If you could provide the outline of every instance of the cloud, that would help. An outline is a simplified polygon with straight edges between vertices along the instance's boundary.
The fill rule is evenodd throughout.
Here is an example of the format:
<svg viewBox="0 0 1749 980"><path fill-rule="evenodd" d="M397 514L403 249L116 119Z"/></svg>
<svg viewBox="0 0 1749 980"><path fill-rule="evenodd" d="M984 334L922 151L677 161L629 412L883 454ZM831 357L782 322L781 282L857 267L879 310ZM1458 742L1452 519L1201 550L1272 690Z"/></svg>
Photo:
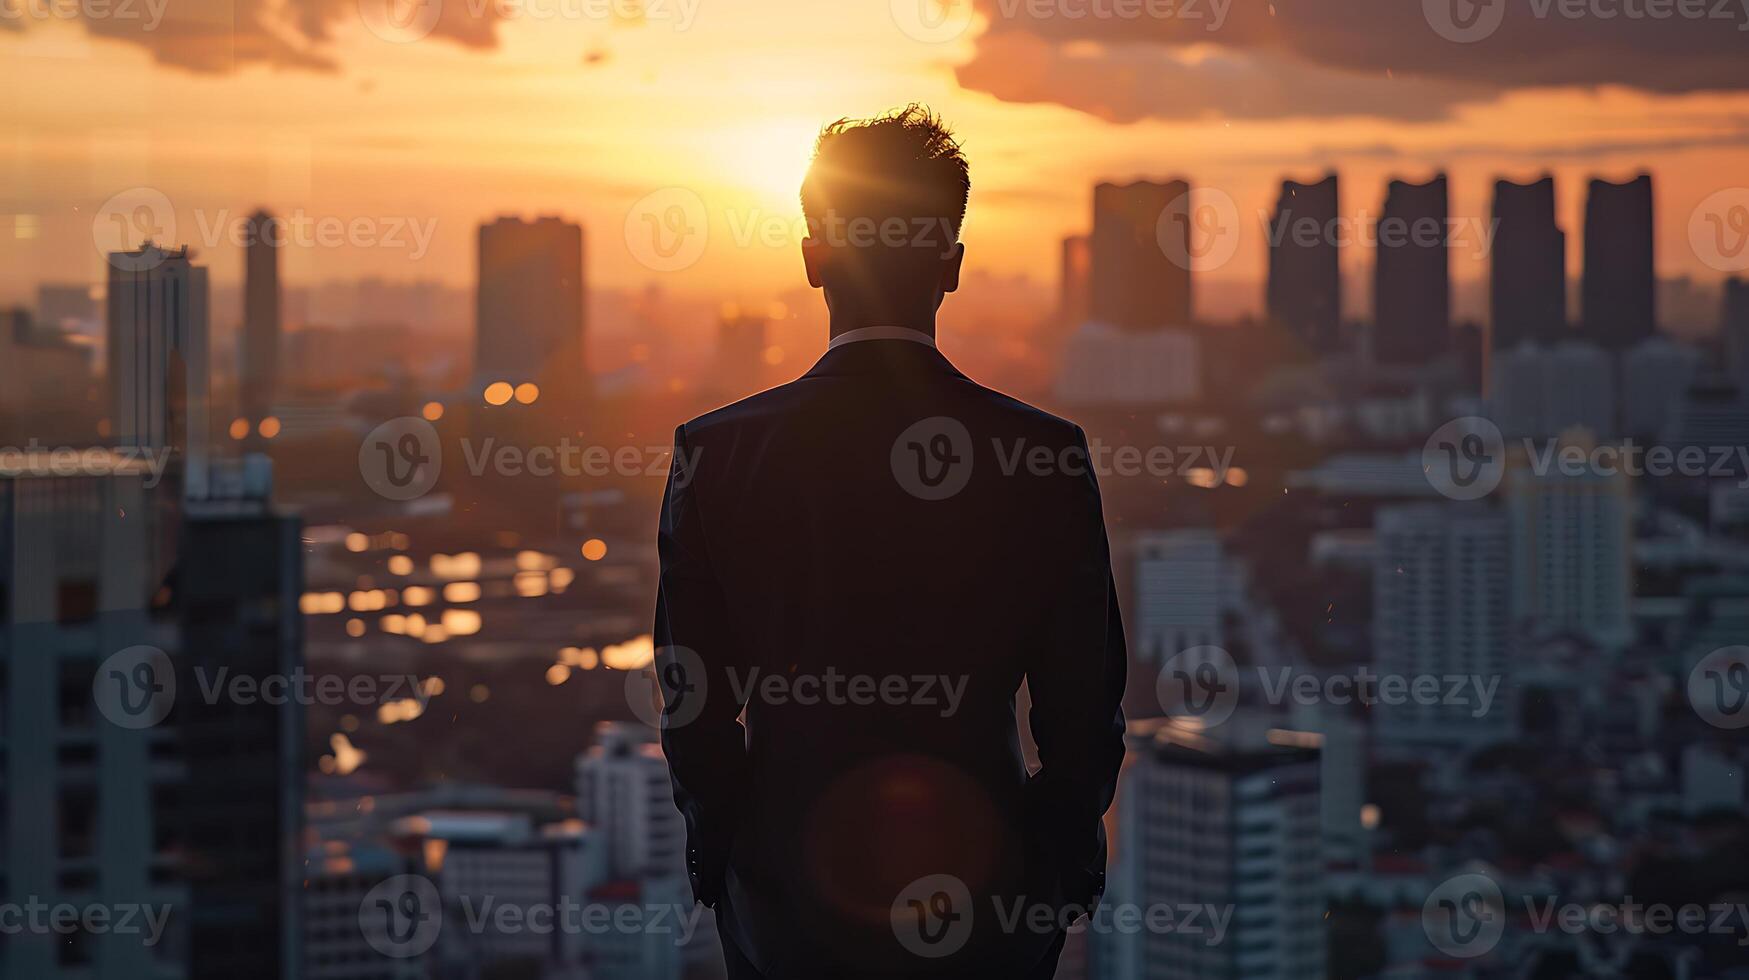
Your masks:
<svg viewBox="0 0 1749 980"><path fill-rule="evenodd" d="M972 61L960 69L962 83L1011 101L1053 101L1109 118L1180 118L1237 104L1246 119L1367 115L1406 120L1438 118L1460 103L1489 101L1515 89L1617 86L1657 94L1749 90L1749 0L1669 0L1664 4L1618 0L1139 0L975 0L989 22ZM1011 58L1043 56L1042 64L1011 63ZM1070 87L1054 90L1032 72L1045 76ZM1077 54L1098 50L1110 66Z"/></svg>
<svg viewBox="0 0 1749 980"><path fill-rule="evenodd" d="M325 72L339 68L330 48L336 30L348 24L362 24L386 44L427 38L444 40L482 51L495 47L498 5L478 0L136 0L128 4L111 4L103 17L86 15L85 26L91 35L143 46L159 63L201 73L226 73L248 65Z"/></svg>

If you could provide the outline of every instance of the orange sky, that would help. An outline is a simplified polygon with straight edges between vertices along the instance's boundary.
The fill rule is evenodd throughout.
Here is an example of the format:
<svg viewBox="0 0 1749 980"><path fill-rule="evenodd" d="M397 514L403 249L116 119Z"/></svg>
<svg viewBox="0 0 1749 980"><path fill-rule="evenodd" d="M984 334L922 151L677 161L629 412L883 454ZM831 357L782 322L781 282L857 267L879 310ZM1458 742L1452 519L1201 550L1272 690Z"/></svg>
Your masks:
<svg viewBox="0 0 1749 980"><path fill-rule="evenodd" d="M1450 171L1455 215L1485 217L1492 178L1552 170L1559 179L1570 266L1578 269L1583 179L1592 172L1619 179L1644 166L1657 174L1660 271L1714 280L1724 273L1689 246L1694 207L1718 191L1749 185L1749 148L1732 142L1749 116L1749 95L1648 95L1621 89L1523 89L1427 123L1367 118L1108 122L1060 105L1008 102L960 86L954 68L972 59L983 22L949 43L920 43L899 29L887 0L700 0L683 30L674 7L636 24L601 16L591 0L524 0L535 12L497 25L495 48L466 47L435 37L405 44L375 35L349 2L322 48L338 70L268 69L219 44L220 71L195 72L156 64L145 46L91 37L78 23L39 15L0 37L0 302L25 300L38 282L102 278L101 249L139 230L132 219L142 200L161 229L167 201L178 241L196 245L221 281L237 279L242 264L230 230L255 205L302 217L333 234L288 252L284 276L292 282L371 275L470 282L475 225L496 213L558 213L586 223L592 282L626 287L649 282L755 302L798 282L795 191L817 126L840 115L865 115L912 100L930 103L959 130L972 164L974 190L965 236L972 266L1053 279L1060 236L1084 229L1093 181L1179 174L1230 193L1242 217L1240 248L1219 277L1260 277L1265 253L1258 217L1281 177L1341 169L1345 211L1376 214L1387 178ZM650 260L651 225L685 213L695 194L710 228L696 261ZM218 24L236 13L218 0L189 0ZM1468 280L1486 268L1460 251L1453 273ZM637 203L666 188L657 215L645 220ZM1359 272L1371 259L1354 249L1347 260Z"/></svg>

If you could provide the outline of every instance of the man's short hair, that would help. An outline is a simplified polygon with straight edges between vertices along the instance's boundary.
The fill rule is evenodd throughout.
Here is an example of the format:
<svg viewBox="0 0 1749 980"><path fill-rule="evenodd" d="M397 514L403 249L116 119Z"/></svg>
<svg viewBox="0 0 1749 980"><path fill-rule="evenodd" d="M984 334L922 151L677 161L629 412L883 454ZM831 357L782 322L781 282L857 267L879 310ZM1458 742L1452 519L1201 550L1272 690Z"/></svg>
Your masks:
<svg viewBox="0 0 1749 980"><path fill-rule="evenodd" d="M810 233L833 244L863 244L896 243L881 231L893 219L902 219L914 242L920 232L930 232L928 240L945 248L958 239L969 195L969 168L958 143L943 121L925 107L913 105L867 120L840 119L823 128L816 143L814 156L801 190L801 202ZM879 241L867 240L871 229Z"/></svg>

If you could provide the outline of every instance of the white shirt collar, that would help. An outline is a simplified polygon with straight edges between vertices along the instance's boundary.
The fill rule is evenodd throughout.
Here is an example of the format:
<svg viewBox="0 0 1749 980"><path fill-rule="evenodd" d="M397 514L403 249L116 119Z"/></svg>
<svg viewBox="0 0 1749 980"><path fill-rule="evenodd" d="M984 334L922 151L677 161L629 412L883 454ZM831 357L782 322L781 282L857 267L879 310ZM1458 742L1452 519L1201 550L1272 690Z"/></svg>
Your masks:
<svg viewBox="0 0 1749 980"><path fill-rule="evenodd" d="M879 325L850 330L833 337L829 341L828 350L832 350L851 343L873 340L905 340L923 344L932 348L936 347L936 340L933 336L907 327Z"/></svg>

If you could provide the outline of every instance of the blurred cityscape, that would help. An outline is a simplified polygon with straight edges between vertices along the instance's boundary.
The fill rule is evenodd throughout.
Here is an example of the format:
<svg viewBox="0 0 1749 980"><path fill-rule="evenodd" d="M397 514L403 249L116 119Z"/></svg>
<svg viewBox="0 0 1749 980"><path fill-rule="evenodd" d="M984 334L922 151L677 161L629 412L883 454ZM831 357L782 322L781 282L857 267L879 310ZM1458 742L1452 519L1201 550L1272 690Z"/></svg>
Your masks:
<svg viewBox="0 0 1749 980"><path fill-rule="evenodd" d="M1394 978L1749 978L1749 285L1656 278L1652 175L1588 186L1579 280L1570 282L1553 178L1497 185L1486 228L1488 278L1469 303L1451 273L1455 229L1444 179L1353 188L1284 179L1272 212L1262 317L1200 315L1199 274L1241 217L1219 193L1180 179L1094 186L1085 230L1063 239L1056 285L973 274L942 311L942 350L972 377L1078 421L1090 435L1131 647L1131 750L1109 823L1109 910L1074 930L1058 977L1100 980ZM106 282L41 282L34 304L0 312L0 888L0 977L38 980L185 978L689 980L722 976L714 921L686 886L684 840L648 704L656 513L678 422L801 373L826 346L824 308L802 285L753 308L589 287L590 252L606 234L557 216L495 218L479 226L472 288L431 281L283 282L276 214L251 215L242 283L211 282L199 252L142 236L109 255ZM1372 226L1346 233L1342 194L1383 201ZM1346 282L1345 257L1361 249L1371 278Z"/></svg>

